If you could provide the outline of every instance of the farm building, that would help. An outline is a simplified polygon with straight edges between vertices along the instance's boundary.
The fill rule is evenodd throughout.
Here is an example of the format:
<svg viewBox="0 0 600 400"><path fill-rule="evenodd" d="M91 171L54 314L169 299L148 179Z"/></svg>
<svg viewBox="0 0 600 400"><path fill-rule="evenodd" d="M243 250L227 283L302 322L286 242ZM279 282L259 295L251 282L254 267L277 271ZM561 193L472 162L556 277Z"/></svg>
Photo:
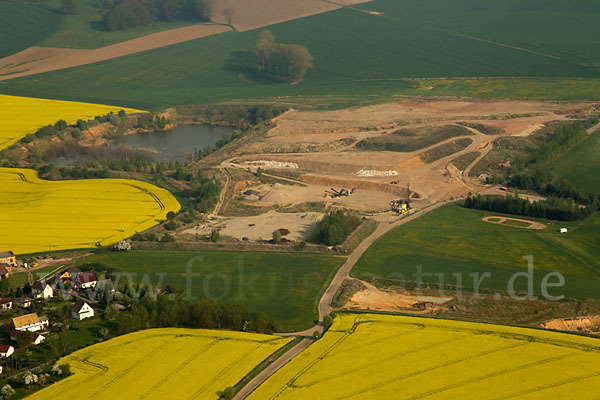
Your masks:
<svg viewBox="0 0 600 400"><path fill-rule="evenodd" d="M94 288L97 282L97 279L93 271L87 271L78 273L74 280L74 285L82 289Z"/></svg>
<svg viewBox="0 0 600 400"><path fill-rule="evenodd" d="M9 357L13 354L15 349L13 348L15 347L7 345L3 345L1 346L0 347L0 357L5 357L3 358Z"/></svg>
<svg viewBox="0 0 600 400"><path fill-rule="evenodd" d="M35 281L31 289L33 298L38 299L43 299L47 300L53 297L53 288L45 281Z"/></svg>
<svg viewBox="0 0 600 400"><path fill-rule="evenodd" d="M31 344L38 345L44 342L46 337L40 334L33 334L31 341ZM10 334L10 339L14 341L17 341L20 334L22 334L22 331L12 330Z"/></svg>
<svg viewBox="0 0 600 400"><path fill-rule="evenodd" d="M72 310L72 317L77 320L81 320L93 317L94 315L94 311L92 307L85 301L79 300L73 305Z"/></svg>
<svg viewBox="0 0 600 400"><path fill-rule="evenodd" d="M12 299L8 298L0 298L0 311L6 311L12 309L13 303Z"/></svg>
<svg viewBox="0 0 600 400"><path fill-rule="evenodd" d="M48 318L44 316L38 317L37 313L31 313L21 316L12 318L12 324L14 329L18 331L25 331L25 330L33 332L45 329L49 326L49 322Z"/></svg>
<svg viewBox="0 0 600 400"><path fill-rule="evenodd" d="M0 264L7 264L11 267L16 267L17 265L16 261L16 257L12 251L7 251L9 252L4 252L0 253Z"/></svg>
<svg viewBox="0 0 600 400"><path fill-rule="evenodd" d="M567 233L568 231L568 229L566 228L560 228L559 231L559 233Z"/></svg>
<svg viewBox="0 0 600 400"><path fill-rule="evenodd" d="M14 303L14 304L19 306L23 308L27 308L31 306L32 300L33 299L20 297L21 298L15 298Z"/></svg>
<svg viewBox="0 0 600 400"><path fill-rule="evenodd" d="M72 267L63 272L60 276L61 281L64 283L71 283L74 278L81 272L78 268L74 267Z"/></svg>

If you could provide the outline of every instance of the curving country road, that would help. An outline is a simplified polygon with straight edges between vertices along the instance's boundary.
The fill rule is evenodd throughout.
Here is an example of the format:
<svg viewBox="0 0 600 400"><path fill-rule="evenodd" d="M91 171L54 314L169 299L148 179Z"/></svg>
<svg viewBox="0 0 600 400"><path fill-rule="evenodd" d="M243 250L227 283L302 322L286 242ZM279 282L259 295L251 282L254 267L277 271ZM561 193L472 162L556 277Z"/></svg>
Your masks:
<svg viewBox="0 0 600 400"><path fill-rule="evenodd" d="M446 204L446 201L442 201L425 208L416 211L410 215L392 222L381 222L375 231L368 237L360 243L348 257L346 261L339 269L321 298L318 306L319 316L318 322L314 327L300 332L282 333L281 336L302 336L304 339L275 361L262 371L236 394L233 400L241 400L246 398L268 378L308 347L312 342L312 335L314 331L323 332L323 320L324 316L329 315L334 309L331 304L335 295L345 279L349 278L350 272L356 263L368 248L381 237L391 230L430 212Z"/></svg>

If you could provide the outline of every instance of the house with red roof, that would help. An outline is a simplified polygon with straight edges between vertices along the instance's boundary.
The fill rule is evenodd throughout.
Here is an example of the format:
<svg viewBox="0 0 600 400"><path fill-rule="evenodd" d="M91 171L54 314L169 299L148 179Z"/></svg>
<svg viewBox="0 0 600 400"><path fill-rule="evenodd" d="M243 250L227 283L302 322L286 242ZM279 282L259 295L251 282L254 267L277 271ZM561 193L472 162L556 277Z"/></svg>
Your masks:
<svg viewBox="0 0 600 400"><path fill-rule="evenodd" d="M81 288L81 289L94 288L97 282L97 279L95 275L94 271L85 271L79 273L76 277L74 282L75 286Z"/></svg>
<svg viewBox="0 0 600 400"><path fill-rule="evenodd" d="M1 345L0 348L0 357L5 357L3 358L10 357L14 352L14 347L9 345Z"/></svg>

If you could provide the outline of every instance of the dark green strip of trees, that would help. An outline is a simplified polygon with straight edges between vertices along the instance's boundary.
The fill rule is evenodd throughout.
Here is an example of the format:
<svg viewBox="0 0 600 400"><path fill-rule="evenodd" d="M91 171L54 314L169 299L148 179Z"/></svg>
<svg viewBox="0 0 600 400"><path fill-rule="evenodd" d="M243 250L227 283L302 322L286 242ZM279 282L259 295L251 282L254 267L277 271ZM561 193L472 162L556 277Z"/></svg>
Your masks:
<svg viewBox="0 0 600 400"><path fill-rule="evenodd" d="M519 215L552 220L571 221L583 219L595 212L600 208L600 201L595 197L593 204L586 207L582 207L577 204L571 199L551 197L545 200L531 202L516 195L510 194L504 197L492 195L483 195L469 196L465 199L464 206L466 208L483 210L509 214Z"/></svg>
<svg viewBox="0 0 600 400"><path fill-rule="evenodd" d="M339 210L325 215L322 220L318 222L309 237L309 242L324 244L331 246L342 244L347 237L361 222L360 217L344 213L343 211Z"/></svg>
<svg viewBox="0 0 600 400"><path fill-rule="evenodd" d="M122 30L146 25L158 20L165 21L177 21L188 20L209 21L213 11L215 0L102 0L100 1L103 11L103 20L106 28L111 31Z"/></svg>
<svg viewBox="0 0 600 400"><path fill-rule="evenodd" d="M123 311L116 314L116 322L118 326L118 333L123 334L144 329L164 327L199 328L210 329L225 329L266 333L271 333L277 331L277 323L274 317L268 313L254 311L249 307L243 304L227 304L209 300L193 301L177 300L171 300L168 295L159 295L157 299L153 300L146 295L140 302L133 305L130 311Z"/></svg>
<svg viewBox="0 0 600 400"><path fill-rule="evenodd" d="M314 58L307 49L301 45L276 43L274 35L269 31L265 30L260 33L257 41L255 50L259 61L259 69L263 71L284 79L290 79L298 81L303 78L307 70L314 67Z"/></svg>

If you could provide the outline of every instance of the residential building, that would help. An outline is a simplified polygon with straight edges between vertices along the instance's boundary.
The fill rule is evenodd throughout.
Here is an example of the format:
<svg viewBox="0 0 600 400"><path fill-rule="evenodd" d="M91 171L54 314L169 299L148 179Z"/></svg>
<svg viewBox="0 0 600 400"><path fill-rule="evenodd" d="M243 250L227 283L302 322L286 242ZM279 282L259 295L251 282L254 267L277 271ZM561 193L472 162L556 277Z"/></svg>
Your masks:
<svg viewBox="0 0 600 400"><path fill-rule="evenodd" d="M47 300L53 297L53 289L51 285L50 285L45 281L37 281L33 284L31 289L32 293L32 297L36 299L43 299Z"/></svg>
<svg viewBox="0 0 600 400"><path fill-rule="evenodd" d="M14 347L9 345L3 345L1 346L0 347L0 357L10 357L14 352Z"/></svg>
<svg viewBox="0 0 600 400"><path fill-rule="evenodd" d="M102 280L98 280L95 286L93 291L90 295L90 300L95 300L112 299L116 291L112 280L108 279L104 279Z"/></svg>
<svg viewBox="0 0 600 400"><path fill-rule="evenodd" d="M27 308L31 306L32 300L33 299L28 298L24 298L20 297L22 298L15 298L14 303L14 304L24 308Z"/></svg>
<svg viewBox="0 0 600 400"><path fill-rule="evenodd" d="M81 271L77 268L76 267L72 267L64 271L60 276L60 278L63 283L72 283L72 282L77 276Z"/></svg>
<svg viewBox="0 0 600 400"><path fill-rule="evenodd" d="M1 252L0 255L0 264L6 264L10 266L11 268L17 266L16 257L12 251L7 251L9 252Z"/></svg>
<svg viewBox="0 0 600 400"><path fill-rule="evenodd" d="M45 336L35 333L37 334L33 334L31 344L38 345L44 342L45 340ZM17 341L19 336L23 331L12 330L10 334L10 339L14 341Z"/></svg>
<svg viewBox="0 0 600 400"><path fill-rule="evenodd" d="M21 316L12 318L12 324L14 329L19 331L23 331L27 330L33 332L45 329L49 326L49 322L48 318L44 316L38 317L37 313L31 313Z"/></svg>
<svg viewBox="0 0 600 400"><path fill-rule="evenodd" d="M72 317L77 320L82 320L88 318L94 317L94 311L92 307L86 302L82 300L79 300L73 305L72 310Z"/></svg>
<svg viewBox="0 0 600 400"><path fill-rule="evenodd" d="M9 298L0 298L0 311L6 311L12 309L13 304L13 300Z"/></svg>
<svg viewBox="0 0 600 400"><path fill-rule="evenodd" d="M78 273L74 280L74 285L82 289L94 288L97 282L97 279L93 271L86 271Z"/></svg>

